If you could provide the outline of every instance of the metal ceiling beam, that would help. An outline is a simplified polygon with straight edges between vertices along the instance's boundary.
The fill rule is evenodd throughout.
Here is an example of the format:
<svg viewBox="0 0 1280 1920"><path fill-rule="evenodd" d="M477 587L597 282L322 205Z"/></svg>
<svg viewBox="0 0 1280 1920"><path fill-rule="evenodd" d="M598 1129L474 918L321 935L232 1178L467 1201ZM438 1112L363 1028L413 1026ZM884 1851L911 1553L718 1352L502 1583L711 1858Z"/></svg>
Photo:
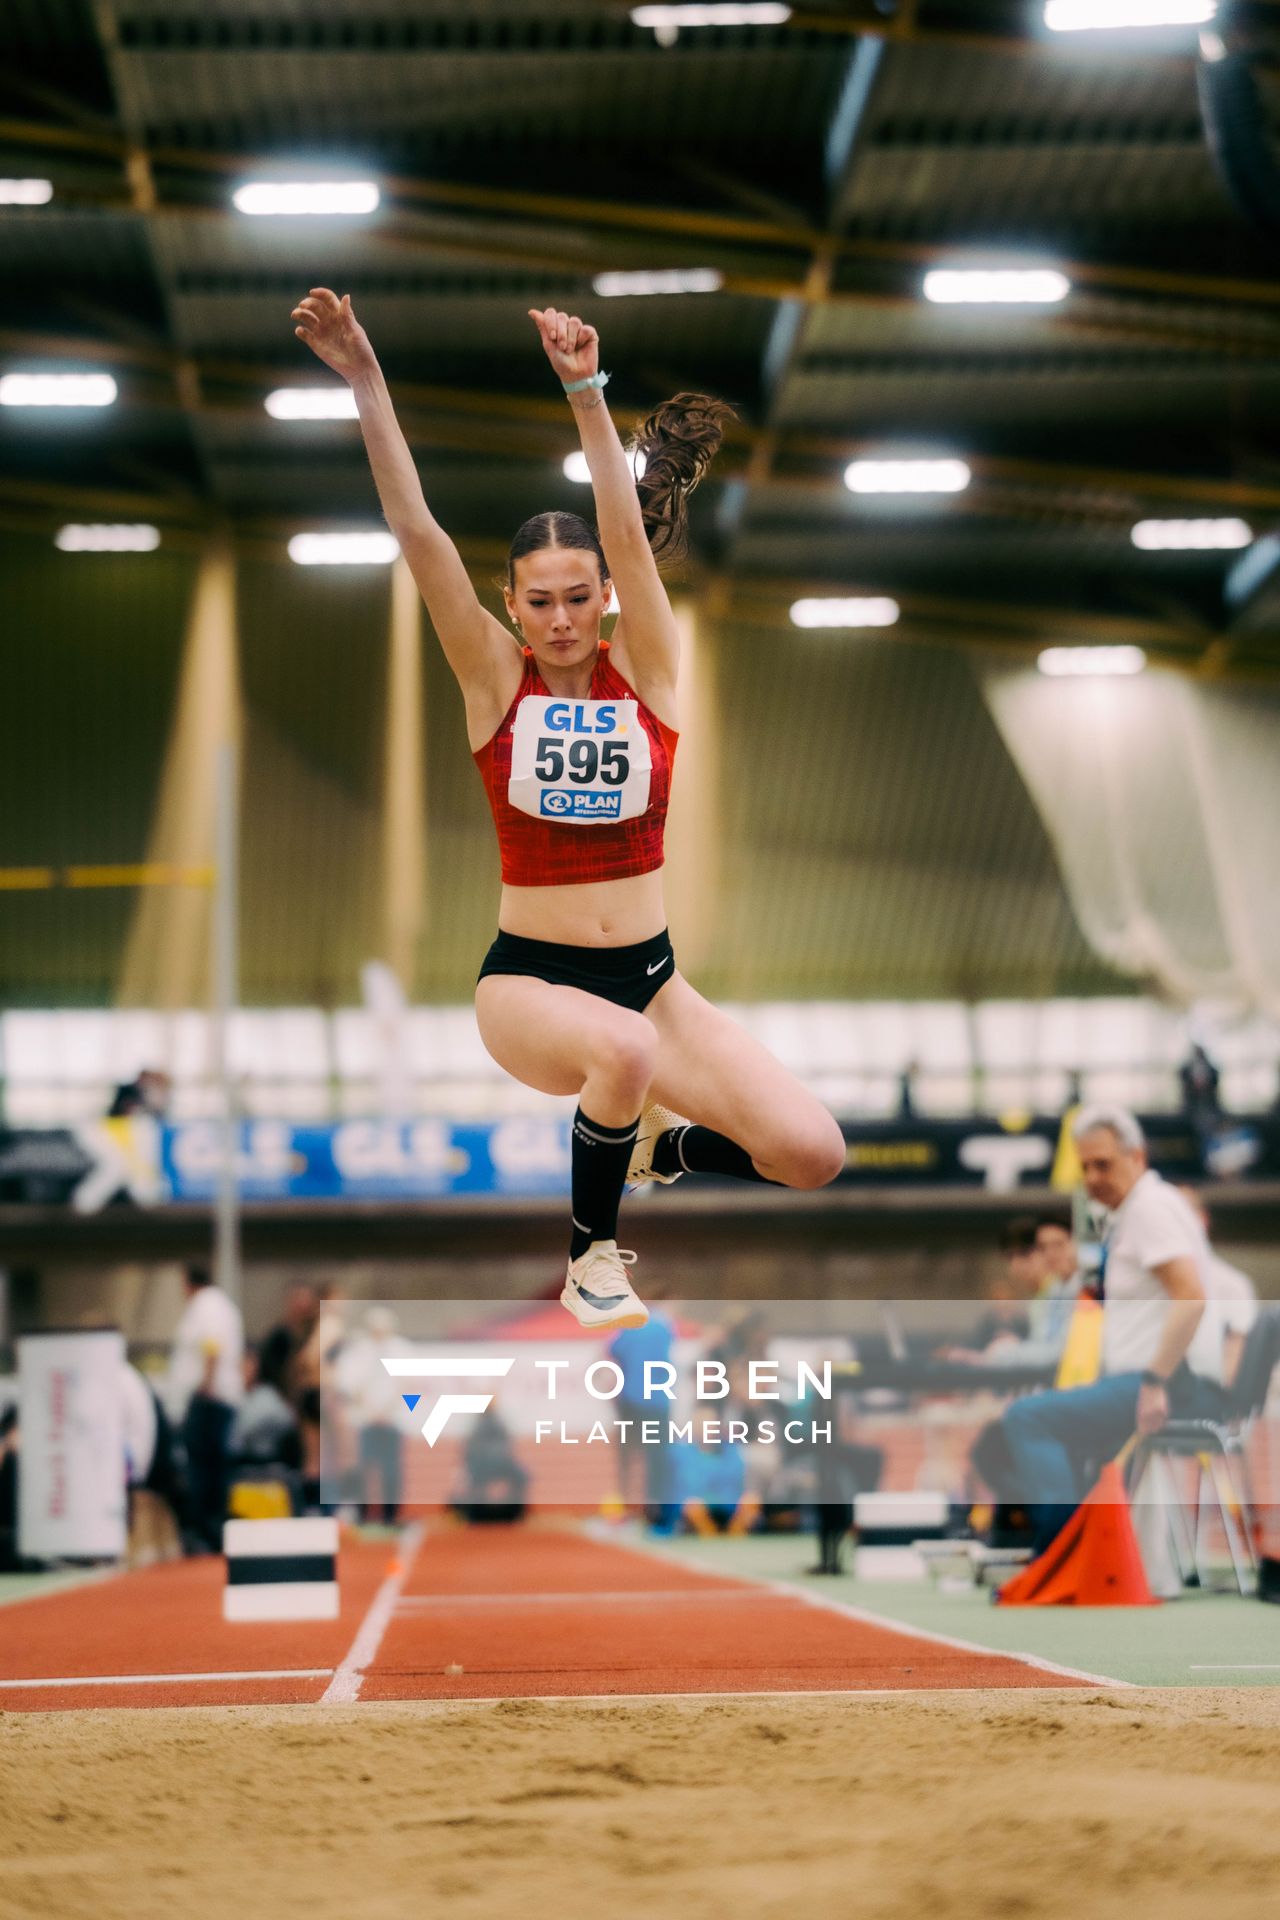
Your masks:
<svg viewBox="0 0 1280 1920"><path fill-rule="evenodd" d="M1140 645L1157 664L1201 679L1222 639L1210 630L1191 632L1182 624L1168 626L1075 608L1045 608L991 603L956 593L945 598L899 592L900 621L892 630L844 636L849 642L878 641L884 644L959 647L1033 661L1047 643L1062 642L1068 631L1071 641ZM743 620L795 633L789 618L789 605L796 598L839 594L842 584L831 579L780 581L774 577L710 574L697 584L710 619L722 621ZM1235 658L1222 658L1216 669L1218 676L1240 682L1270 685L1280 684L1280 661L1243 666Z"/></svg>
<svg viewBox="0 0 1280 1920"><path fill-rule="evenodd" d="M1280 485L1235 478L1137 471L978 453L966 455L978 481L1142 500L1173 501L1203 508L1216 505L1268 513L1280 512ZM421 427L419 443L428 445L452 415L467 425L439 444L475 446L480 422L487 422L499 438L515 424L544 429L544 445L573 437L565 410L559 399L395 380L394 394L407 426ZM149 345L16 330L0 330L0 353L136 368L163 381L176 380L185 356ZM773 484L826 491L838 489L844 464L882 449L879 441L785 429L775 431L777 459L822 463L830 475L776 472ZM211 414L242 413L256 422L265 418L256 407L229 406L217 398L218 387L255 389L260 395L291 380L279 364L201 356L195 366L202 393L197 410ZM770 430L757 431L740 421L730 424L725 437L729 448L750 461ZM143 398L148 406L165 405L167 396L159 389ZM295 384L305 384L300 367Z"/></svg>
<svg viewBox="0 0 1280 1920"><path fill-rule="evenodd" d="M735 553L753 490L771 483L779 446L777 422L790 374L801 363L811 307L830 301L835 261L834 232L840 225L856 167L862 133L883 56L883 46L878 40L857 41L846 65L844 78L824 141L824 177L826 192L826 235L813 245L803 297L786 297L778 303L764 349L761 370L761 423L744 478L730 482L722 501L720 526L728 555Z"/></svg>
<svg viewBox="0 0 1280 1920"><path fill-rule="evenodd" d="M884 41L868 37L858 40L847 62L842 85L824 143L824 171L827 194L827 228L837 234L846 223L849 199L860 155L865 122L884 57Z"/></svg>
<svg viewBox="0 0 1280 1920"><path fill-rule="evenodd" d="M128 74L121 50L115 0L92 0L92 17L123 133L123 144L120 158L128 191L130 212L142 216L140 224L150 240L150 219L160 208L152 161L146 147L145 129L131 99ZM188 420L191 449L204 486L213 498L212 474L200 426L201 397L198 371L189 355L175 354L170 367L177 404ZM168 329L174 332L171 291L153 248L151 266Z"/></svg>
<svg viewBox="0 0 1280 1920"><path fill-rule="evenodd" d="M939 628L971 626L977 621L1000 632L1062 638L1067 628L1075 635L1084 625L1097 639L1116 644L1165 645L1186 651L1212 640L1217 630L1072 607L994 601L964 594L933 595L905 589L894 593L904 616L933 623ZM728 581L731 594L788 606L797 598L838 595L843 583L826 577L736 574ZM858 591L857 583L849 583L847 591Z"/></svg>
<svg viewBox="0 0 1280 1920"><path fill-rule="evenodd" d="M1206 677L1220 678L1232 667L1243 641L1262 635L1274 635L1280 625L1280 536L1268 533L1237 558L1228 570L1222 593L1229 627L1207 651L1203 665Z"/></svg>
<svg viewBox="0 0 1280 1920"><path fill-rule="evenodd" d="M1099 638L1143 644L1186 645L1214 637L1211 631L1190 634L1185 627L1084 610L1009 604L954 594L940 596L903 591L896 595L905 613L915 620L933 622L940 630L981 623L996 631L1060 635L1068 624L1077 633L1083 624ZM189 503L161 493L37 481L0 479L0 513L20 516L24 525L34 528L43 516L83 512L155 521L165 532L198 534L202 523L189 512ZM726 578L731 598L749 597L753 605L786 607L798 596L838 593L841 584L829 578L790 578L776 575L738 574ZM292 533L314 524L316 517L251 514L239 515L232 529L235 538L283 544ZM465 562L479 570L491 569L506 556L505 542L462 539L458 543ZM725 578L710 571L701 576L709 586Z"/></svg>
<svg viewBox="0 0 1280 1920"><path fill-rule="evenodd" d="M381 175L388 199L410 205L448 207L566 227L635 232L673 241L705 241L810 253L827 238L820 228L716 212L641 205L405 176ZM1057 263L1074 283L1097 291L1260 307L1280 307L1280 281L1249 277L1193 273L1118 263L1060 259ZM837 246L837 262L926 269L941 262L989 261L995 249L959 243L899 241L842 235ZM89 153L124 163L131 144L124 138L9 118L0 118L0 141ZM147 149L153 167L239 178L257 167L276 166L272 157L159 147ZM225 211L174 201L161 193L159 211L195 218ZM744 292L756 287L766 297L784 297L776 279L740 276ZM517 254L521 263L547 264L544 241L537 254ZM591 273L596 264L579 259L557 269ZM502 259L504 242L482 248L485 258ZM362 230L362 237L374 236L385 223Z"/></svg>

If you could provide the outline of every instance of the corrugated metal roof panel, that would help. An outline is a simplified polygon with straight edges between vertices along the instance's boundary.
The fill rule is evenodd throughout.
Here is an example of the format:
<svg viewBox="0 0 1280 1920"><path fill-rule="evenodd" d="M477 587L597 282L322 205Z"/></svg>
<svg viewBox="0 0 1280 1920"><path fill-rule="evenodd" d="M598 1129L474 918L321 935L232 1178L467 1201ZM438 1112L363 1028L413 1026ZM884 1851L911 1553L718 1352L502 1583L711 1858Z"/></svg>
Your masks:
<svg viewBox="0 0 1280 1920"><path fill-rule="evenodd" d="M996 359L981 369L970 364L915 369L907 359L885 365L851 364L846 370L800 371L789 380L778 415L783 425L824 429L837 420L852 431L864 422L893 420L904 433L965 427L980 434L984 425L1034 423L1041 429L1075 425L1090 415L1097 417L1100 432L1112 433L1127 424L1135 427L1176 417L1183 432L1219 434L1225 409L1262 409L1269 419L1280 401L1280 366L1225 366L1206 356L1172 366L1166 354L1155 352L1071 365L1002 364Z"/></svg>
<svg viewBox="0 0 1280 1920"><path fill-rule="evenodd" d="M1099 44L1075 50L1060 42L1040 50L996 55L983 51L923 43L890 49L868 114L868 134L878 145L911 143L919 139L986 140L996 144L1076 133L1087 140L1101 133L1132 139L1185 136L1199 124L1194 70L1190 61L1146 59L1131 47L1122 54Z"/></svg>
<svg viewBox="0 0 1280 1920"><path fill-rule="evenodd" d="M1070 136L966 150L952 143L932 141L868 151L856 174L847 200L850 224L860 231L881 235L1000 240L1016 237L1027 247L1069 234L1080 251L1151 228L1197 232L1221 221L1243 235L1246 227L1226 196L1199 133L1188 133L1182 140L1140 145L1119 140L1081 143Z"/></svg>
<svg viewBox="0 0 1280 1920"><path fill-rule="evenodd" d="M778 47L765 62L745 48L698 46L669 61L661 50L534 50L516 59L508 52L290 52L152 51L124 54L120 69L132 112L154 142L171 145L222 145L275 153L306 142L339 141L352 150L373 139L427 153L440 141L516 150L536 139L542 152L579 153L593 135L599 145L661 155L666 140L692 152L759 152L762 128L781 150L813 155L815 127L823 126L840 74L836 63L813 48Z"/></svg>

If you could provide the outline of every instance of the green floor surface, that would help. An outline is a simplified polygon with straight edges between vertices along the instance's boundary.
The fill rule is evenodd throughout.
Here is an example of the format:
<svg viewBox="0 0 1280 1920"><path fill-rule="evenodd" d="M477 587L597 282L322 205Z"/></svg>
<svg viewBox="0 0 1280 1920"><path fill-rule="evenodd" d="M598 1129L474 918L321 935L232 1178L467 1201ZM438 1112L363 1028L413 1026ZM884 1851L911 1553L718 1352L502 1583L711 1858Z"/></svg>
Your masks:
<svg viewBox="0 0 1280 1920"><path fill-rule="evenodd" d="M65 1569L53 1572L4 1574L0 1576L0 1606L37 1597L44 1597L64 1589L112 1577L117 1570L113 1568L102 1569L96 1567Z"/></svg>
<svg viewBox="0 0 1280 1920"><path fill-rule="evenodd" d="M826 1601L839 1601L894 1624L953 1637L994 1652L1029 1654L1103 1678L1156 1687L1280 1685L1280 1607L1226 1593L1191 1593L1157 1606L1134 1608L999 1608L985 1591L940 1592L930 1581L881 1583L846 1574L834 1577L805 1576L816 1555L812 1541L799 1536L751 1536L731 1539L688 1538L652 1543L665 1555L718 1572L783 1581Z"/></svg>

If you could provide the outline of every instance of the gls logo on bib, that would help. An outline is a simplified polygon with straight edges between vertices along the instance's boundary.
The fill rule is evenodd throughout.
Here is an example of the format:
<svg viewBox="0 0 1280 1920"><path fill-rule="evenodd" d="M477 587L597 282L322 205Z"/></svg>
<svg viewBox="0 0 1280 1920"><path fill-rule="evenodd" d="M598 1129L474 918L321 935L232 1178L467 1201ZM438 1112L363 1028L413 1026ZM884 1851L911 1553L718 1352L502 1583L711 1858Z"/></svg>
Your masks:
<svg viewBox="0 0 1280 1920"><path fill-rule="evenodd" d="M575 702L547 696L529 696L520 705L513 728L511 772L508 789L509 802L530 815L564 824L612 823L641 816L648 808L652 767L650 742L634 700L587 700Z"/></svg>

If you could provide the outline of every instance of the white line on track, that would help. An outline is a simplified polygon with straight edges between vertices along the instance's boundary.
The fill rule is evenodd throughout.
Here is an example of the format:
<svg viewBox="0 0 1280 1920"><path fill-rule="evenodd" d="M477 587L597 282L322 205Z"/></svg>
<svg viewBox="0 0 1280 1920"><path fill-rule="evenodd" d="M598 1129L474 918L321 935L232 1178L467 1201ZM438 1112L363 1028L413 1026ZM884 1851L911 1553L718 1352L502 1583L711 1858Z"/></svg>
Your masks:
<svg viewBox="0 0 1280 1920"><path fill-rule="evenodd" d="M762 1589L739 1590L727 1588L715 1592L692 1589L652 1590L624 1590L611 1592L579 1591L559 1593L456 1594L402 1595L395 1610L401 1615L431 1609L573 1605L593 1608L602 1603L645 1605L656 1601L716 1605L732 1602L760 1603L778 1597Z"/></svg>
<svg viewBox="0 0 1280 1920"><path fill-rule="evenodd" d="M1132 1688L1133 1683L1059 1663L1034 1654L998 1648L888 1619L871 1611L829 1596L810 1593L790 1587L784 1582L769 1582L779 1590L794 1592L806 1605L840 1614L867 1625L881 1628L893 1634L922 1640L984 1657L1008 1659L1038 1670L1108 1688Z"/></svg>
<svg viewBox="0 0 1280 1920"><path fill-rule="evenodd" d="M1037 1655L993 1647L889 1619L871 1611L826 1595L817 1594L783 1581L762 1578L739 1572L735 1577L762 1589L794 1597L814 1609L831 1612L902 1637L917 1639L987 1658L1003 1658L1038 1670L1104 1687L1129 1690L1133 1683L1057 1663ZM722 1581L726 1575L684 1559L649 1541L612 1542L618 1549L648 1555L711 1579Z"/></svg>
<svg viewBox="0 0 1280 1920"><path fill-rule="evenodd" d="M644 1707L656 1702L696 1705L762 1701L836 1699L852 1701L884 1700L940 1702L963 1694L991 1699L994 1694L1040 1699L1048 1695L1061 1701L1063 1690L1055 1686L1030 1685L1016 1688L983 1687L841 1688L682 1691L676 1692L639 1692L598 1695L517 1695L509 1694L462 1697L427 1697L377 1702L378 1707L400 1708L411 1707L415 1712L432 1713L493 1708L510 1704L615 1707Z"/></svg>
<svg viewBox="0 0 1280 1920"><path fill-rule="evenodd" d="M1219 1664L1193 1664L1188 1669L1192 1671L1235 1672L1243 1671L1254 1672L1280 1672L1280 1664L1225 1663Z"/></svg>
<svg viewBox="0 0 1280 1920"><path fill-rule="evenodd" d="M335 1671L330 1667L321 1668L237 1671L218 1671L92 1676L66 1676L0 1680L0 1688L8 1690L36 1690L44 1688L111 1687L180 1684L273 1681L288 1679L311 1679L327 1677Z"/></svg>
<svg viewBox="0 0 1280 1920"><path fill-rule="evenodd" d="M363 1619L351 1646L336 1670L319 1703L323 1705L350 1704L358 1700L365 1672L375 1659L383 1637L396 1611L402 1589L424 1537L425 1529L420 1523L407 1528L398 1543L398 1571L388 1575L380 1587Z"/></svg>

